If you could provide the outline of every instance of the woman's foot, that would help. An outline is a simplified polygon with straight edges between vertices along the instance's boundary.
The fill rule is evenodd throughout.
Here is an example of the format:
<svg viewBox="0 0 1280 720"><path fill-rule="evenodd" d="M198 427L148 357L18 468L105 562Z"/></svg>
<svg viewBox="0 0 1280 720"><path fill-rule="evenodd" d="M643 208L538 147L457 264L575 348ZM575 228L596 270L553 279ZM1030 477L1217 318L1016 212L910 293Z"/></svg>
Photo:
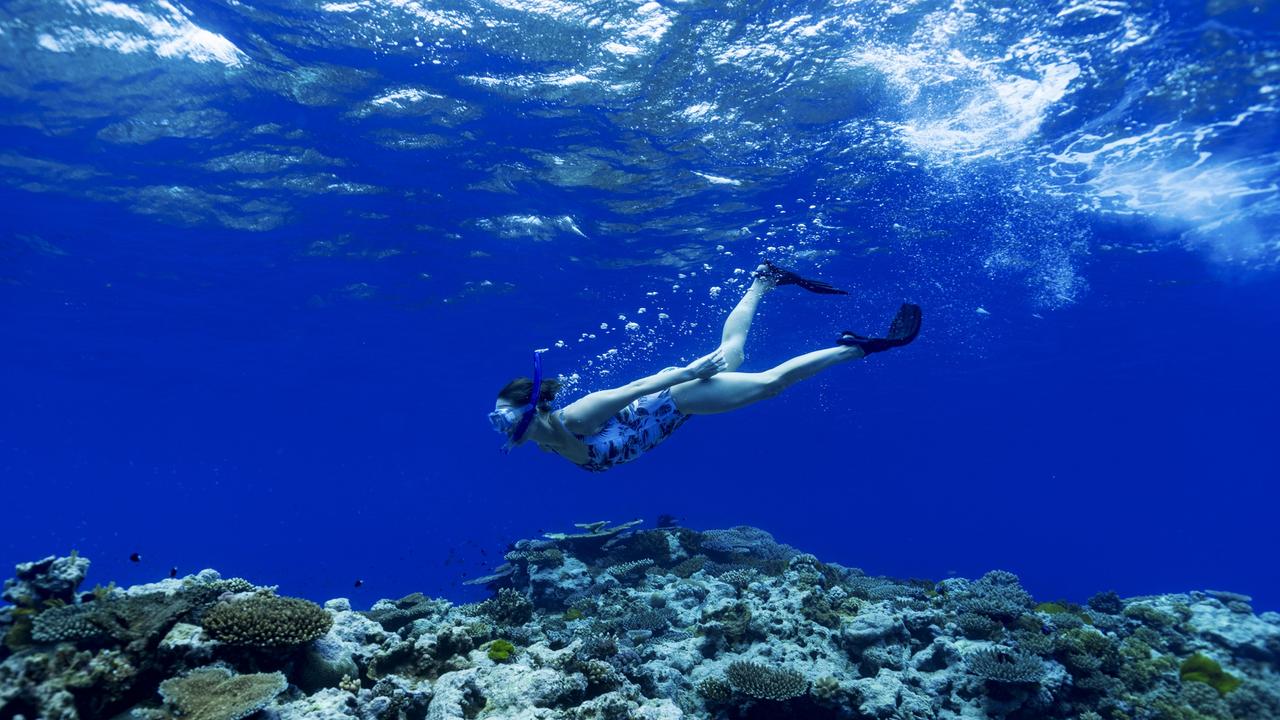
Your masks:
<svg viewBox="0 0 1280 720"><path fill-rule="evenodd" d="M776 279L770 271L772 266L767 263L761 263L752 274L754 279L753 286L757 287L762 291L767 291L777 288L777 283Z"/></svg>
<svg viewBox="0 0 1280 720"><path fill-rule="evenodd" d="M837 340L838 345L859 347L867 354L884 351L911 343L918 335L921 326L922 314L919 305L903 304L893 319L886 337L882 338L868 338L846 330Z"/></svg>

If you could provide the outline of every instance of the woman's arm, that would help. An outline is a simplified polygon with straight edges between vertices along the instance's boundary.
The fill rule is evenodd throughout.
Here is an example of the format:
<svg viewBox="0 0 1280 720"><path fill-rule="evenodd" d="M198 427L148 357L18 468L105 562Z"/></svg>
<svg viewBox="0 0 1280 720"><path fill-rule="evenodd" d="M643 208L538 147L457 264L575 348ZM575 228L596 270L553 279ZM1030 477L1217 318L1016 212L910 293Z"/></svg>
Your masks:
<svg viewBox="0 0 1280 720"><path fill-rule="evenodd" d="M564 423L569 430L578 434L591 434L623 408L639 397L654 393L684 382L711 377L726 367L724 354L718 350L695 361L686 367L667 370L632 382L620 387L594 392L579 399L564 408L563 413Z"/></svg>

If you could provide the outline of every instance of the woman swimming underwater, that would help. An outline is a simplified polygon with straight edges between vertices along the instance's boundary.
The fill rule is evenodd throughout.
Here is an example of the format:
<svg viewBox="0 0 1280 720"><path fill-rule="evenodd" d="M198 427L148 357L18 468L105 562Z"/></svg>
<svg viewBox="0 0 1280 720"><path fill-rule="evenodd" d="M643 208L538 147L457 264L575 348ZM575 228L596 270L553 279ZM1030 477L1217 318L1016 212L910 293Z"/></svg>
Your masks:
<svg viewBox="0 0 1280 720"><path fill-rule="evenodd" d="M732 411L781 393L784 389L831 366L913 342L919 331L922 313L917 305L902 304L885 338L868 338L845 330L837 340L838 345L797 356L769 370L755 373L735 372L744 360L743 348L757 307L765 293L780 285L793 284L820 294L847 294L824 283L804 278L767 262L755 270L754 281L725 322L719 348L682 368L672 367L620 387L591 393L556 411L551 406L560 385L557 380L542 380L540 361L535 361L535 377L514 379L501 390L489 419L495 430L509 438L505 450L532 441L542 449L557 454L588 471L600 472L634 459L663 441L692 416ZM540 387L536 404L532 398L534 386Z"/></svg>

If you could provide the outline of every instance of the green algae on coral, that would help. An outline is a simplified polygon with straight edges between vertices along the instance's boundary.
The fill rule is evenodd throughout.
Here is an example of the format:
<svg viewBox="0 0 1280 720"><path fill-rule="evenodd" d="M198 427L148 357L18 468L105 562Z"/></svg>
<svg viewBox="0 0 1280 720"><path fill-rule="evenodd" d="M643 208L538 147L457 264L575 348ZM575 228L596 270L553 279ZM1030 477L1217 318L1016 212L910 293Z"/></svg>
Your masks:
<svg viewBox="0 0 1280 720"><path fill-rule="evenodd" d="M508 662L512 657L515 652L515 647L511 642L501 639L493 641L488 647L487 654L490 660L500 663Z"/></svg>
<svg viewBox="0 0 1280 720"><path fill-rule="evenodd" d="M1236 689L1242 684L1242 680L1224 671L1219 663L1201 653L1196 653L1183 661L1180 666L1180 676L1183 681L1199 682L1207 684L1224 696Z"/></svg>
<svg viewBox="0 0 1280 720"><path fill-rule="evenodd" d="M1063 600L1054 602L1042 602L1036 605L1033 609L1035 611L1057 617L1064 616L1070 616L1078 618L1079 622L1088 625L1092 625L1093 621L1087 612L1080 606Z"/></svg>

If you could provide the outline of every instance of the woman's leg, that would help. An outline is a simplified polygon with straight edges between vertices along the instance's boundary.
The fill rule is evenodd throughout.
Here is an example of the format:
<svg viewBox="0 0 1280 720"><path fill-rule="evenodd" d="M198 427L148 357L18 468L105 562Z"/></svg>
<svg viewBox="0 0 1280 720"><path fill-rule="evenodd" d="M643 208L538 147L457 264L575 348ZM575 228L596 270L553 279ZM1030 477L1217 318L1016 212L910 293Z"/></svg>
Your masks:
<svg viewBox="0 0 1280 720"><path fill-rule="evenodd" d="M727 318L722 331L722 339L720 347L726 359L726 371L735 371L744 361L744 347L753 318L759 304L765 293L773 288L773 284L764 277L758 275L737 305Z"/></svg>
<svg viewBox="0 0 1280 720"><path fill-rule="evenodd" d="M833 365L864 357L862 349L855 346L840 346L811 352L791 359L772 369L758 373L722 372L706 380L683 383L673 387L670 391L677 408L683 413L693 415L720 413L735 410L758 401L775 396L794 383L808 378Z"/></svg>

